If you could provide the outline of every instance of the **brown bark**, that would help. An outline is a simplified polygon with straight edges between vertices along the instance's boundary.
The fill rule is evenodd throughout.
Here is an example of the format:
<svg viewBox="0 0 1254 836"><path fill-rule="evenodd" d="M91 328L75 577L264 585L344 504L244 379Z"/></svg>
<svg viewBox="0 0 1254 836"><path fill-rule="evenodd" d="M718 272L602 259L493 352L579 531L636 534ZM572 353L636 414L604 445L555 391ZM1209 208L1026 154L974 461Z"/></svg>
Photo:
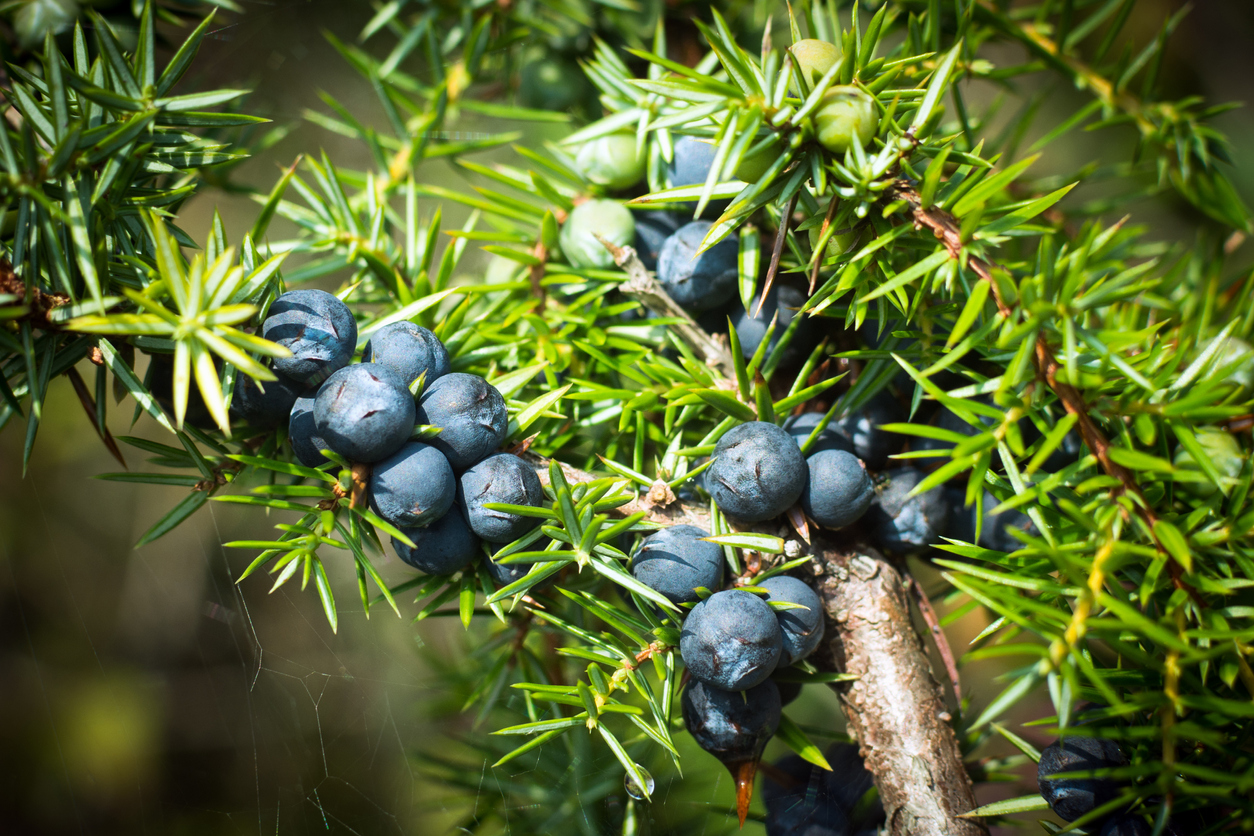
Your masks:
<svg viewBox="0 0 1254 836"><path fill-rule="evenodd" d="M66 294L45 292L36 287L28 287L17 275L11 263L6 260L0 260L0 294L18 297L28 306L27 312L17 319L29 321L33 326L46 330L55 330L60 327L50 321L49 315L54 309L71 302Z"/></svg>
<svg viewBox="0 0 1254 836"><path fill-rule="evenodd" d="M902 573L869 547L838 544L830 535L815 532L813 551L815 558L811 583L825 602L828 643L815 661L860 676L856 682L838 685L848 725L874 778L888 817L888 832L894 836L986 836L988 830L979 820L958 818L977 807L971 781L964 767L958 740L950 724L941 688L933 674L922 640L913 625ZM707 508L680 503L654 504L643 494L631 502L614 510L616 517L644 512L648 521L669 525L688 524L711 530ZM789 530L771 532L788 538L786 557L798 556L812 550ZM548 459L523 451L522 457L534 466L543 484L549 484ZM599 476L562 464L563 475L570 484L589 481Z"/></svg>
<svg viewBox="0 0 1254 836"><path fill-rule="evenodd" d="M861 545L850 547L821 536L816 539L816 576L813 583L824 603L830 640L827 648L837 669L860 678L838 687L849 727L876 782L887 817L887 832L895 836L976 836L989 832L979 820L959 818L978 806L940 686L934 677L921 639L914 628L902 573L873 550Z"/></svg>

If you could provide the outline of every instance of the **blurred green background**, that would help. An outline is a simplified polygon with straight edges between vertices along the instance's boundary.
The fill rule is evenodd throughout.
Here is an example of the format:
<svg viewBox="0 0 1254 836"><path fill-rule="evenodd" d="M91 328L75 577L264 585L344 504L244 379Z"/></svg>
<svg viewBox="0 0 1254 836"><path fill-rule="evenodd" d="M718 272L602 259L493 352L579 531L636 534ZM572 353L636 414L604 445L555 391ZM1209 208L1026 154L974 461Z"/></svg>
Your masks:
<svg viewBox="0 0 1254 836"><path fill-rule="evenodd" d="M488 732L469 714L447 719L467 690L456 678L457 660L484 633L436 618L416 626L379 608L368 621L354 606L355 584L348 565L333 576L341 612L339 635L332 634L314 597L289 585L271 596L264 576L233 583L252 555L219 547L226 540L265 536L267 525L252 510L213 503L170 535L138 551L132 544L183 495L181 490L119 485L90 478L118 467L98 441L66 381L55 381L28 474L21 475L22 425L11 422L0 437L0 833L99 834L445 833L473 820L475 804L528 777L522 760L496 771L455 737ZM194 69L196 86L253 86L246 108L295 127L282 141L243 165L236 178L265 191L298 154L325 150L338 165L355 169L369 164L364 149L303 119L305 108L321 109L317 91L328 91L364 119L379 121L373 92L327 44L322 31L353 40L373 10L364 2L277 0L244 4L247 11L213 34ZM1166 68L1177 94L1192 90L1213 101L1254 100L1254 2L1200 0L1173 39ZM656 832L733 832L731 780L714 761L693 748L681 783L665 785L643 812ZM202 239L216 205L234 241L252 224L255 204L245 196L206 191L185 209L181 226ZM1238 188L1254 203L1254 113L1236 109L1216 122L1232 139ZM1068 138L1060 171L1127 154L1131 137L1107 131ZM1160 198L1140 206L1134 219L1183 242L1191 239L1195 217L1179 202ZM842 729L836 696L812 688L790 713L802 723ZM441 758L462 758L479 782L461 793L440 785L429 773ZM997 691L995 662L965 667L963 685L977 709ZM1142 43L1179 4L1165 1L1138 3L1133 29ZM1076 108L1079 95L1062 89L1047 100L1042 125L1055 124ZM148 418L130 427L128 406L113 412L113 433L160 437ZM977 612L953 625L950 638L959 650L985 623ZM1011 720L1020 723L1051 712L1046 703L1027 701ZM404 579L408 571L391 555L380 563L388 580ZM591 777L614 762L577 761L569 767ZM982 787L981 801L1022 793L1022 788ZM434 163L426 176L442 182L454 178L446 163ZM621 806L627 797L619 790L597 805ZM138 450L126 449L132 469L144 466ZM1095 185L1073 199L1095 199L1104 191ZM996 63L1020 60L1008 52L987 56ZM466 130L501 130L500 125L461 124ZM1247 264L1254 246L1245 243L1239 251ZM760 835L763 826L751 822L743 832ZM485 263L468 259L471 273Z"/></svg>

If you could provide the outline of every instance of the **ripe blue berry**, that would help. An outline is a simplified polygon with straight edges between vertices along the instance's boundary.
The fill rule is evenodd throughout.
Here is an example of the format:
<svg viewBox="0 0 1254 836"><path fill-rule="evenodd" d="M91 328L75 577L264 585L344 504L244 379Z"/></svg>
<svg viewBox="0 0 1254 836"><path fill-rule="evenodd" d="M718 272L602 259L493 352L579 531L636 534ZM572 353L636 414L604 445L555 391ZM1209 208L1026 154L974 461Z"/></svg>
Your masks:
<svg viewBox="0 0 1254 836"><path fill-rule="evenodd" d="M665 241L679 229L683 222L678 214L666 211L635 212L635 239L633 245L644 267L649 270L656 270L659 255Z"/></svg>
<svg viewBox="0 0 1254 836"><path fill-rule="evenodd" d="M393 537L392 544L399 558L410 566L429 575L447 575L468 567L481 553L480 539L471 532L458 508L453 508L425 528L401 528L402 532L413 541L414 547L410 547Z"/></svg>
<svg viewBox="0 0 1254 836"><path fill-rule="evenodd" d="M722 549L719 545L701 539L709 536L708 532L698 527L689 525L676 525L659 531L645 538L633 560L630 570L635 578L676 603L698 601L699 597L694 590L700 586L715 592L722 584L724 560Z"/></svg>
<svg viewBox="0 0 1254 836"><path fill-rule="evenodd" d="M812 454L806 459L809 476L806 487L801 497L801 504L806 514L823 527L835 529L846 527L859 519L867 512L875 496L874 486L861 460L846 451L828 450Z"/></svg>
<svg viewBox="0 0 1254 836"><path fill-rule="evenodd" d="M738 238L732 234L698 256L698 249L712 225L709 221L693 221L683 226L666 240L658 257L657 268L657 280L675 302L691 313L698 313L716 308L729 300L735 291L738 278Z"/></svg>
<svg viewBox="0 0 1254 836"><path fill-rule="evenodd" d="M535 567L536 563L523 561L511 563L502 563L485 557L484 564L488 573L498 587L504 587L526 576ZM527 546L525 551L546 551L552 542L549 537L540 537L537 541ZM541 589L551 584L557 576L552 574L537 586Z"/></svg>
<svg viewBox="0 0 1254 836"><path fill-rule="evenodd" d="M782 651L779 663L781 667L790 665L808 656L817 647L823 636L824 626L822 603L818 595L809 585L794 577L780 575L763 580L759 585L768 590L767 603L776 601L803 605L806 609L799 608L774 611L780 625L782 636Z"/></svg>
<svg viewBox="0 0 1254 836"><path fill-rule="evenodd" d="M853 444L840 431L838 422L833 419L822 430L809 451L809 456L825 450L840 450L853 453ZM785 431L794 439L800 448L820 424L825 413L811 412L801 414L788 419L784 426Z"/></svg>
<svg viewBox="0 0 1254 836"><path fill-rule="evenodd" d="M717 152L716 146L707 141L690 136L679 136L674 140L672 160L668 165L668 177L671 187L678 187L705 184Z"/></svg>
<svg viewBox="0 0 1254 836"><path fill-rule="evenodd" d="M667 179L672 188L705 184L717 152L716 146L708 141L690 136L680 136L674 139L672 160L667 165ZM714 218L721 214L729 204L729 200L710 200L702 216L706 218ZM677 211L691 218L698 202L694 201L670 205Z"/></svg>
<svg viewBox="0 0 1254 836"><path fill-rule="evenodd" d="M559 243L562 253L571 265L578 268L612 268L614 264L613 256L596 236L600 236L616 246L623 247L633 243L635 236L635 225L632 213L619 202L612 200L589 200L573 208L559 232Z"/></svg>
<svg viewBox="0 0 1254 836"><path fill-rule="evenodd" d="M781 680L776 677L770 679L777 685L780 695L781 705L786 706L795 700L801 693L803 685L799 682L785 681Z"/></svg>
<svg viewBox="0 0 1254 836"><path fill-rule="evenodd" d="M335 296L322 290L304 289L285 292L272 303L261 329L261 337L290 349L292 356L274 360L275 370L301 386L314 387L326 380L336 371L348 365L356 347L357 325L349 308Z"/></svg>
<svg viewBox="0 0 1254 836"><path fill-rule="evenodd" d="M966 485L947 485L942 488L944 501L947 506L947 514L948 522L943 533L945 537L967 543L975 543L976 537L974 508L965 507Z"/></svg>
<svg viewBox="0 0 1254 836"><path fill-rule="evenodd" d="M363 351L363 361L381 364L395 371L408 386L425 372L425 386L430 386L435 380L450 372L449 355L444 345L433 332L411 322L402 320L383 327L372 334Z"/></svg>
<svg viewBox="0 0 1254 836"><path fill-rule="evenodd" d="M230 409L250 426L260 429L271 429L280 425L289 418L293 407L304 390L280 374L277 380L260 382L241 373L236 376L236 383Z"/></svg>
<svg viewBox="0 0 1254 836"><path fill-rule="evenodd" d="M735 306L733 321L745 360L752 358L762 343L772 319L776 317L776 325L767 351L769 355L806 301L805 293L789 285L774 285L758 313L756 297L751 303L751 311L757 314L753 317L740 305ZM812 321L807 316L798 324L781 361L787 365L794 365L809 354L814 342Z"/></svg>
<svg viewBox="0 0 1254 836"><path fill-rule="evenodd" d="M937 486L915 497L906 498L910 491L925 478L926 474L916 469L907 467L888 470L884 474L885 480L877 489L877 496L867 514L876 542L883 551L892 556L905 556L916 553L939 541L940 532L947 530L949 515L949 506L942 488Z"/></svg>
<svg viewBox="0 0 1254 836"><path fill-rule="evenodd" d="M1061 443L1047 458L1040 468L1044 473L1055 473L1078 461L1084 453L1083 444L1078 434L1073 430L1065 435Z"/></svg>
<svg viewBox="0 0 1254 836"><path fill-rule="evenodd" d="M314 418L317 431L333 450L351 461L371 463L382 460L396 451L407 441L413 430L415 415L413 398L399 376L385 366L370 363L350 366L335 372L320 389L315 401Z"/></svg>
<svg viewBox="0 0 1254 836"><path fill-rule="evenodd" d="M1023 542L1015 537L1011 531L1017 530L1033 534L1037 533L1035 526L1027 515L1015 509L1009 509L998 514L991 514L990 511L1000 503L992 494L984 494L984 510L985 514L979 538L979 545L985 548L1009 553L1023 548Z"/></svg>
<svg viewBox="0 0 1254 836"><path fill-rule="evenodd" d="M494 387L481 377L472 374L450 373L439 378L424 389L416 413L417 423L437 426L442 431L429 442L445 454L455 471L464 470L494 452L504 440L508 424L508 414L504 399Z"/></svg>
<svg viewBox="0 0 1254 836"><path fill-rule="evenodd" d="M749 422L733 428L720 439L714 451L714 462L707 472L706 486L718 505L726 514L746 522L760 522L779 515L796 503L805 488L808 473L804 459L792 437L776 425L763 422Z"/></svg>
<svg viewBox="0 0 1254 836"><path fill-rule="evenodd" d="M143 381L156 401L170 414L174 414L173 379L174 363L173 354L156 352L149 355L149 366ZM184 422L194 427L210 430L218 425L209 411L198 386L194 382L189 385L187 405ZM222 366L220 361L215 361L216 370L221 374Z"/></svg>
<svg viewBox="0 0 1254 836"><path fill-rule="evenodd" d="M701 747L725 764L732 765L748 762L756 763L770 738L778 728L781 716L781 704L777 686L769 680L738 693L721 689L694 680L685 688L682 700L682 714L686 728Z"/></svg>
<svg viewBox="0 0 1254 836"><path fill-rule="evenodd" d="M458 502L472 530L485 541L496 543L508 543L521 537L540 523L540 519L484 508L484 504L497 503L540 507L545 499L541 483L533 468L517 456L502 453L488 457L461 474L458 481Z"/></svg>
<svg viewBox="0 0 1254 836"><path fill-rule="evenodd" d="M1038 782L1041 794L1056 815L1064 820L1070 822L1115 799L1119 793L1119 781L1108 777L1095 777L1056 779L1049 777L1060 773L1079 772L1117 767L1126 764L1126 758L1116 741L1102 738L1070 737L1056 741L1042 750L1038 768Z"/></svg>
<svg viewBox="0 0 1254 836"><path fill-rule="evenodd" d="M1010 509L998 514L990 513L999 503L996 497L988 493L983 494L983 519L978 541L975 534L976 520L975 507L965 507L966 486L947 486L943 488L949 519L945 532L946 537L968 543L977 543L983 548L1010 553L1023 548L1023 543L1012 532L1016 530L1037 534L1036 528L1028 516L1015 509Z"/></svg>
<svg viewBox="0 0 1254 836"><path fill-rule="evenodd" d="M309 467L317 467L329 461L320 451L331 448L319 434L314 421L314 408L317 394L307 394L299 397L294 404L290 413L288 430L289 440L297 460L302 464Z"/></svg>
<svg viewBox="0 0 1254 836"><path fill-rule="evenodd" d="M904 437L881 429L882 425L905 421L907 416L897 399L889 392L881 390L857 409L839 419L839 431L852 441L854 453L865 462L869 469L877 471L882 470L888 465L890 456L900 451L904 443Z"/></svg>
<svg viewBox="0 0 1254 836"><path fill-rule="evenodd" d="M765 681L778 665L782 651L782 631L774 612L762 598L741 590L727 590L715 594L696 605L684 620L681 636L681 656L691 675L696 679L709 685L731 691L743 691Z"/></svg>
<svg viewBox="0 0 1254 836"><path fill-rule="evenodd" d="M936 428L966 436L973 436L978 430L956 414L947 408L941 406L932 422ZM947 440L919 437L912 437L910 441L912 451L929 450L951 450L955 442ZM924 462L940 462L944 459L923 459Z"/></svg>
<svg viewBox="0 0 1254 836"><path fill-rule="evenodd" d="M451 467L441 452L431 445L419 442L408 442L392 455L375 465L370 476L370 504L377 514L395 525L406 528L425 526L444 516L453 504L456 494L456 481Z"/></svg>

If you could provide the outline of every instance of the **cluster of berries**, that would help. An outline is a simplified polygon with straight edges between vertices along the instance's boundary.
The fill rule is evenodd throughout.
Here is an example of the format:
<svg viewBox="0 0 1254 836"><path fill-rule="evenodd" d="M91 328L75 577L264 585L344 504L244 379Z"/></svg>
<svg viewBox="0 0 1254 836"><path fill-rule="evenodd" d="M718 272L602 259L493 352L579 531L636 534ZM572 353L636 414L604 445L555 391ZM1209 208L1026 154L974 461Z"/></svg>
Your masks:
<svg viewBox="0 0 1254 836"><path fill-rule="evenodd" d="M273 362L278 381L262 386L246 378L237 390L232 409L252 426L275 427L287 420L289 440L297 460L311 468L327 463L326 450L354 463L370 464L369 503L375 513L400 529L415 545L392 538L400 559L427 574L446 575L467 567L482 554L481 542L509 543L531 530L540 520L487 508L493 504L539 506L545 498L534 468L515 455L497 452L505 439L509 421L505 400L497 389L478 375L451 372L448 351L432 331L403 320L379 328L364 346L361 363L351 364L357 341L357 325L348 307L333 295L319 290L296 290L283 294L271 305L260 335L289 349L292 355ZM509 583L524 565L503 566L489 561L488 569L500 584Z"/></svg>

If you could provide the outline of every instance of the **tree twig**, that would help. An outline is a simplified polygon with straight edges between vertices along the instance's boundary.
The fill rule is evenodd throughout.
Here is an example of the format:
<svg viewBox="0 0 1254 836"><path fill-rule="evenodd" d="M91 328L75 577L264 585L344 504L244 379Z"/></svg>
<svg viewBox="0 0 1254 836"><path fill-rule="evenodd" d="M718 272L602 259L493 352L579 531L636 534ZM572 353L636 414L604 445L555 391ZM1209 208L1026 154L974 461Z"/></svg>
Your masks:
<svg viewBox="0 0 1254 836"><path fill-rule="evenodd" d="M650 311L659 316L676 318L682 321L673 326L677 335L713 368L717 369L722 376L728 379L734 378L735 368L728 346L713 338L682 308L673 300L661 285L647 270L631 246L618 246L598 234L594 233L603 246L611 253L617 265L627 273L628 279L619 285L620 291L639 302Z"/></svg>
<svg viewBox="0 0 1254 836"><path fill-rule="evenodd" d="M825 252L828 245L817 247L812 257L814 262L810 271L808 290L808 294L813 296L816 289L820 268L824 260ZM832 225L838 205L838 199L834 196L830 200L822 223L819 229L819 237L815 240L822 242L823 236Z"/></svg>
<svg viewBox="0 0 1254 836"><path fill-rule="evenodd" d="M933 676L920 638L914 629L901 573L873 549L828 538L816 539L817 563L815 585L822 599L833 640L827 646L836 668L859 678L839 689L850 729L875 780L887 817L887 832L893 836L983 836L989 832L980 820L960 818L977 807L973 786L962 760L960 747L943 700L941 688Z"/></svg>
<svg viewBox="0 0 1254 836"><path fill-rule="evenodd" d="M33 326L45 330L59 330L59 326L51 320L49 316L54 309L70 303L70 299L66 294L44 291L33 285L29 286L19 278L12 264L7 260L0 259L0 294L14 296L23 301L13 304L25 304L27 308L26 312L16 319L29 321Z"/></svg>

